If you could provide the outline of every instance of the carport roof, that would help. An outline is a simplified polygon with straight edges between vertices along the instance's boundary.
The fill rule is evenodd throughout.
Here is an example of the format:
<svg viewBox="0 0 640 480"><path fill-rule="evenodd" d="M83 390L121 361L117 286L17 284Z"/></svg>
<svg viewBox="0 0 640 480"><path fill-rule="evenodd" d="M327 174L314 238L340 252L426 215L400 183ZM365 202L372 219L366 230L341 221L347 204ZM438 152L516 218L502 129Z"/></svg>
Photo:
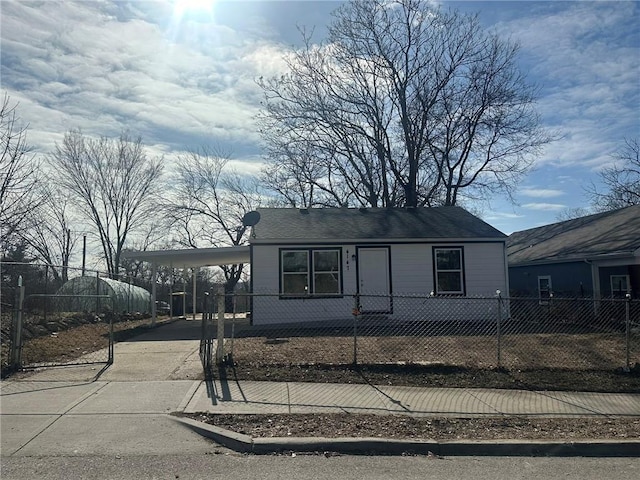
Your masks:
<svg viewBox="0 0 640 480"><path fill-rule="evenodd" d="M248 246L234 246L232 247L227 247L196 249L165 250L145 251L124 251L121 255L125 258L130 258L145 261L159 265L163 265L172 266L177 268L188 267L214 266L247 263L249 263L250 257L250 251Z"/></svg>

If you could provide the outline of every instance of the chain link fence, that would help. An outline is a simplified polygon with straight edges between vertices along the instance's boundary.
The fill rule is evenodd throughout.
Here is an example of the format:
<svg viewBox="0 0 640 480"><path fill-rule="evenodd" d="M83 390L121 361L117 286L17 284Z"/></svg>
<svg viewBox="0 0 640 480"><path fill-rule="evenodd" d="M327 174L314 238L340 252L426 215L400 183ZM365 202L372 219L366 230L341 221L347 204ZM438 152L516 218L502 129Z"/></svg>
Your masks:
<svg viewBox="0 0 640 480"><path fill-rule="evenodd" d="M291 298L268 294L235 295L234 306L245 305L225 317L226 331L232 323L231 334L226 334L224 353L218 352L218 362L229 354L236 364L291 365L327 364L331 365L378 364L441 365L480 368L502 367L512 369L560 368L577 370L628 369L640 363L640 301L633 299L553 299L492 297L474 298L404 295L348 295L332 298ZM365 305L376 310L367 312ZM208 332L215 328L211 323Z"/></svg>
<svg viewBox="0 0 640 480"><path fill-rule="evenodd" d="M50 266L25 263L1 262L0 267L0 282L1 360L3 377L18 369L37 367L102 363L113 363L113 344L115 338L139 327L150 324L151 296L140 287L133 285L131 281L117 283L107 279L104 273L66 267L64 277L60 275L61 269Z"/></svg>

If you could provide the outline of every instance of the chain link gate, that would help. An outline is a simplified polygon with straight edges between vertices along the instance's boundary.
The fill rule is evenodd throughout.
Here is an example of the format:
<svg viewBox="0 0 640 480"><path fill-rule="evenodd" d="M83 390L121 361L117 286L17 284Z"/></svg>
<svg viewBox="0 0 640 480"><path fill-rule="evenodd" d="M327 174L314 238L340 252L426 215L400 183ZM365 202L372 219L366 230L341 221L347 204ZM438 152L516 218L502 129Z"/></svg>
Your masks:
<svg viewBox="0 0 640 480"><path fill-rule="evenodd" d="M19 296L14 314L13 337L11 356L12 369L27 369L47 366L52 367L94 364L112 364L114 357L113 313L112 300L108 295L69 295L41 294L23 295L23 287L20 287ZM86 308L79 312L77 308L67 308L72 304L76 304L81 301ZM58 337L59 332L65 332L64 339Z"/></svg>

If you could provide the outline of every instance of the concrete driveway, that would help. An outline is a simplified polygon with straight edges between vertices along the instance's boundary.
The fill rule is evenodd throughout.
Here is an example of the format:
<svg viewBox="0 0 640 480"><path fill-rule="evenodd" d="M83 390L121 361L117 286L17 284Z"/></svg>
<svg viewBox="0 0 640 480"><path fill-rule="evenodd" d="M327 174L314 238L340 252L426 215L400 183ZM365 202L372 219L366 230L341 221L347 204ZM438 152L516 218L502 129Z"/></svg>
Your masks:
<svg viewBox="0 0 640 480"><path fill-rule="evenodd" d="M204 378L199 355L201 324L200 319L193 320L189 318L176 320L150 329L146 333L114 344L114 363L108 367L98 364L49 368L27 373L29 380L34 381L88 381L95 380L119 382L126 381L198 380Z"/></svg>

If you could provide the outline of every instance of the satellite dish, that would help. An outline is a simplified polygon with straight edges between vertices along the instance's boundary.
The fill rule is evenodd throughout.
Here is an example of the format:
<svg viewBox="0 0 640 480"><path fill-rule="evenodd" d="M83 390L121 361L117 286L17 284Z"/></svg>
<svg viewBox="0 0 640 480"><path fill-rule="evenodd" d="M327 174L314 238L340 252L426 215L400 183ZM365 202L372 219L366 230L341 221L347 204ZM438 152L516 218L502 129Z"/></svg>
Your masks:
<svg viewBox="0 0 640 480"><path fill-rule="evenodd" d="M254 226L259 222L260 218L260 213L256 211L251 211L247 213L244 216L242 221L244 226L248 226L250 227Z"/></svg>

